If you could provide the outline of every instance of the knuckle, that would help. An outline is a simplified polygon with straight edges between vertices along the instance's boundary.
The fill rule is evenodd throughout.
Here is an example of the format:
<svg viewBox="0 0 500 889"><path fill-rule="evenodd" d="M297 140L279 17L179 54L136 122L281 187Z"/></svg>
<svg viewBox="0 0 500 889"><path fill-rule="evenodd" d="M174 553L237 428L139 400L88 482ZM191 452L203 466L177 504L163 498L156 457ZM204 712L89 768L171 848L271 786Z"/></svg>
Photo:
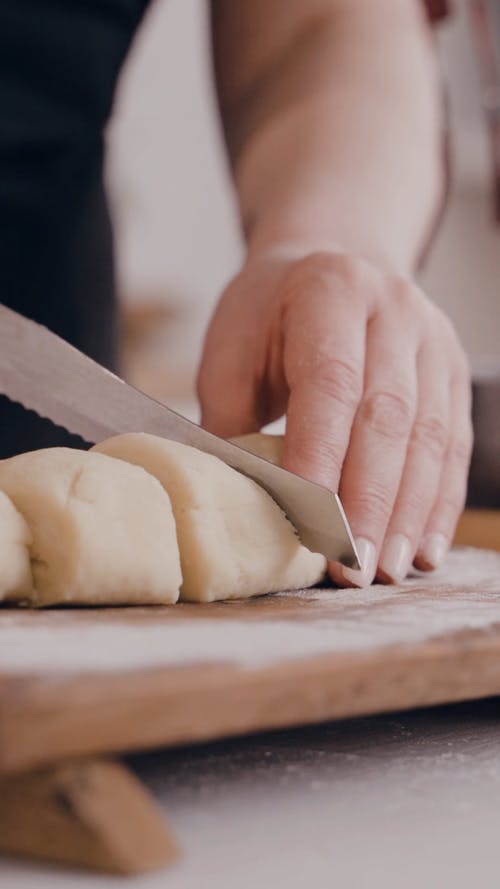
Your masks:
<svg viewBox="0 0 500 889"><path fill-rule="evenodd" d="M343 451L341 443L317 434L296 435L293 442L293 452L294 462L304 466L314 465L314 467L327 477L332 475L332 470L334 474L339 474L342 465L343 457Z"/></svg>
<svg viewBox="0 0 500 889"><path fill-rule="evenodd" d="M308 285L317 289L322 289L331 293L332 287L338 291L347 290L355 295L359 292L369 275L369 264L348 254L332 252L334 251L316 251L299 260L293 265L290 273L289 284L294 285L301 288Z"/></svg>
<svg viewBox="0 0 500 889"><path fill-rule="evenodd" d="M297 267L303 274L308 275L319 276L323 275L327 276L338 275L344 272L352 272L354 267L354 262L351 257L340 253L318 250L309 254L298 262Z"/></svg>
<svg viewBox="0 0 500 889"><path fill-rule="evenodd" d="M358 494L351 504L351 509L353 513L362 516L363 522L367 527L378 528L390 514L393 506L393 497L387 486L372 479Z"/></svg>
<svg viewBox="0 0 500 889"><path fill-rule="evenodd" d="M394 293L404 299L413 298L413 295L417 288L413 281L409 278L400 274L394 274L390 279Z"/></svg>
<svg viewBox="0 0 500 889"><path fill-rule="evenodd" d="M285 280L285 289L289 298L295 299L297 295L301 296L310 292L329 294L332 288L332 283L338 276L337 257L324 252L316 252L301 259L292 265Z"/></svg>
<svg viewBox="0 0 500 889"><path fill-rule="evenodd" d="M400 393L394 392L372 392L365 398L362 408L362 419L377 434L392 440L397 440L407 437L413 418L413 410L412 399L406 394Z"/></svg>
<svg viewBox="0 0 500 889"><path fill-rule="evenodd" d="M417 421L414 425L411 438L413 445L422 446L433 453L436 457L441 457L445 451L449 438L449 428L442 418L436 415L423 418Z"/></svg>
<svg viewBox="0 0 500 889"><path fill-rule="evenodd" d="M359 369L354 362L338 358L322 358L318 357L309 373L309 383L323 394L337 402L349 410L354 412L360 400L362 388L361 374Z"/></svg>
<svg viewBox="0 0 500 889"><path fill-rule="evenodd" d="M403 306L407 306L411 308L417 307L424 310L431 305L417 284L409 278L402 275L394 275L391 279L391 286L392 296Z"/></svg>

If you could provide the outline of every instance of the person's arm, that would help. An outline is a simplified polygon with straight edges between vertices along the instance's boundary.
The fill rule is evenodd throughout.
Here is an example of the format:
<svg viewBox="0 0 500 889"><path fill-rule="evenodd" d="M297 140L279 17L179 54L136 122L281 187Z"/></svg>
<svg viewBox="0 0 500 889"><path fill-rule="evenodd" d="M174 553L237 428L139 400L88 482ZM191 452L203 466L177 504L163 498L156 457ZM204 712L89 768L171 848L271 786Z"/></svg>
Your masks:
<svg viewBox="0 0 500 889"><path fill-rule="evenodd" d="M369 582L377 569L381 578L396 580L405 574L415 556L422 567L433 567L444 555L463 503L470 443L467 366L450 324L410 280L441 200L442 174L439 89L428 27L418 0L244 0L212 0L214 54L221 109L234 170L248 250L244 268L224 294L208 334L198 383L205 425L224 436L251 431L287 410L285 466L339 490L359 543L365 569L361 577L332 565L332 574L337 581Z"/></svg>
<svg viewBox="0 0 500 889"><path fill-rule="evenodd" d="M412 269L438 207L442 185L440 98L430 31L421 2L417 0L250 0L214 0L213 27L216 72L221 110L234 168L244 226L251 253L288 241L300 249L339 246L405 274Z"/></svg>

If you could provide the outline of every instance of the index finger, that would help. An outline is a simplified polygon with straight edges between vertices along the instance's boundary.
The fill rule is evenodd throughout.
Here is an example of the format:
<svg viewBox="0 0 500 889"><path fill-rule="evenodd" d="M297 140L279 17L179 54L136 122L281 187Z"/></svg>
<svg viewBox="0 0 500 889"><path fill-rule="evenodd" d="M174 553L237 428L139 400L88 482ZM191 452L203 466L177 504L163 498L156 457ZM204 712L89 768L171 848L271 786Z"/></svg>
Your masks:
<svg viewBox="0 0 500 889"><path fill-rule="evenodd" d="M363 389L366 324L366 305L353 295L331 292L323 285L306 293L291 304L285 318L284 361L286 379L290 390L283 460L284 467L309 480L318 482L337 492L343 462L348 447L351 429Z"/></svg>

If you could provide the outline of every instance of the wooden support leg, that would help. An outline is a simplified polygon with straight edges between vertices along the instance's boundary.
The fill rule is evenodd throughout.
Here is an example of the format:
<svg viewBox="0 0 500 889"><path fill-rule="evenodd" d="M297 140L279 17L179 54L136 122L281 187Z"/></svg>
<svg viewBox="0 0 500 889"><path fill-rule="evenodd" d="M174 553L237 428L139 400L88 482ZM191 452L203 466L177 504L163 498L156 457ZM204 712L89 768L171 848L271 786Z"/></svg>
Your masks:
<svg viewBox="0 0 500 889"><path fill-rule="evenodd" d="M0 778L0 851L10 854L36 857L111 873L132 874L163 867L178 857L179 849L162 813L140 781L122 764L107 759L89 758L65 762L40 771Z"/></svg>

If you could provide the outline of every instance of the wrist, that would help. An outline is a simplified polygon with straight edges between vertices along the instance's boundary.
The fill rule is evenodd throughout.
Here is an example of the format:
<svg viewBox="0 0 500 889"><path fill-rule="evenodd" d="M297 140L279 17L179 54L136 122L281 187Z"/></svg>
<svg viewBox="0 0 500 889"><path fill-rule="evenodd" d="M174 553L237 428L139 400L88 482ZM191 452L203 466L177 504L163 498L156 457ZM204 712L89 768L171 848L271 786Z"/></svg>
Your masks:
<svg viewBox="0 0 500 889"><path fill-rule="evenodd" d="M292 217L285 217L285 219L264 219L247 230L247 262L254 262L264 260L274 260L282 262L292 262L314 253L325 253L354 256L371 263L387 274L399 274L410 277L413 273L412 264L399 258L382 244L377 236L369 237L365 231L358 236L344 230L335 231L302 223L294 225Z"/></svg>
<svg viewBox="0 0 500 889"><path fill-rule="evenodd" d="M419 245L411 226L395 224L394 218L387 218L379 200L370 200L368 194L362 193L353 184L322 177L308 183L277 182L268 192L258 188L248 188L249 182L242 182L240 193L243 222L249 259L267 252L287 254L292 258L319 251L346 253L367 260L389 274L413 275L419 252Z"/></svg>

